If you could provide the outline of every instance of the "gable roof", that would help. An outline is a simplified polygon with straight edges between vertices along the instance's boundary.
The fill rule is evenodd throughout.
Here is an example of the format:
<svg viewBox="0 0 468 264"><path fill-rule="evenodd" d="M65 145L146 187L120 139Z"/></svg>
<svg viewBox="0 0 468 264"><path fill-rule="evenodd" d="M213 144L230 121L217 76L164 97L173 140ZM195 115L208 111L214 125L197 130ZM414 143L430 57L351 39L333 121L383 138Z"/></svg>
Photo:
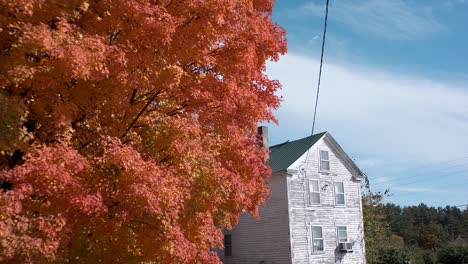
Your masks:
<svg viewBox="0 0 468 264"><path fill-rule="evenodd" d="M270 147L270 151L268 164L271 168L273 173L276 172L285 170L298 159L320 139L326 132L321 133L317 134L297 140L293 141L287 141L283 143L275 145Z"/></svg>
<svg viewBox="0 0 468 264"><path fill-rule="evenodd" d="M358 180L363 179L364 174L350 158L332 136L327 132L324 132L293 141L289 141L276 145L270 147L270 151L268 165L271 166L272 173L281 171L285 171L297 160L316 143L322 138L329 144L330 148L342 162L344 166L352 172L354 178Z"/></svg>

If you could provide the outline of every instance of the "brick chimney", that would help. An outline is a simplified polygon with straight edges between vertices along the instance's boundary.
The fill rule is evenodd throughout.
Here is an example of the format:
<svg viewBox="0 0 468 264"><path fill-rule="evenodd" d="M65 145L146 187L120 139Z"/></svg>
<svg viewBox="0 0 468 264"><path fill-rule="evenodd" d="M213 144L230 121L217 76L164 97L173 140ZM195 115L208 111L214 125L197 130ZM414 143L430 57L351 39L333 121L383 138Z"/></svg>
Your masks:
<svg viewBox="0 0 468 264"><path fill-rule="evenodd" d="M259 126L258 129L258 136L260 143L258 144L262 147L267 149L268 151L269 146L268 129L268 127L266 126Z"/></svg>

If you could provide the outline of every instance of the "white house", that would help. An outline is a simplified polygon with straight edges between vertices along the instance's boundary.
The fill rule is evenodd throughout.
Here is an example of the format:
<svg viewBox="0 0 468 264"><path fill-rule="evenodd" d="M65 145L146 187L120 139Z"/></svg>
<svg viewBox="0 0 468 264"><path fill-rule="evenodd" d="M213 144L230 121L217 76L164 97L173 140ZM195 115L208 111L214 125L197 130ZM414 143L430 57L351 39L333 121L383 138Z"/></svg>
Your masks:
<svg viewBox="0 0 468 264"><path fill-rule="evenodd" d="M255 219L248 214L241 215L239 224L232 229L225 232L225 250L219 254L225 264L335 263L358 264L365 263L365 253L360 186L363 174L329 133L325 132L294 141L290 141L270 147L270 155L269 164L272 169L272 175L268 182L270 189L269 199L265 207L260 208L260 220Z"/></svg>

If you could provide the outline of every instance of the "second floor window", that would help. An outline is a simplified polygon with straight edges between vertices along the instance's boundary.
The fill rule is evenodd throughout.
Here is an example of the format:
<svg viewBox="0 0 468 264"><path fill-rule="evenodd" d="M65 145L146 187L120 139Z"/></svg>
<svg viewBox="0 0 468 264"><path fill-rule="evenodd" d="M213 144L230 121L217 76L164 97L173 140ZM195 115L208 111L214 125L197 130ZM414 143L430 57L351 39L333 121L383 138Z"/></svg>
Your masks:
<svg viewBox="0 0 468 264"><path fill-rule="evenodd" d="M320 150L320 171L329 171L330 169L330 163L329 156L329 152L324 150Z"/></svg>
<svg viewBox="0 0 468 264"><path fill-rule="evenodd" d="M338 205L345 205L345 200L344 187L344 183L342 182L335 182L334 184L335 200L335 204Z"/></svg>
<svg viewBox="0 0 468 264"><path fill-rule="evenodd" d="M309 180L308 189L309 187L309 204L319 204L321 203L320 198L320 193L319 180Z"/></svg>

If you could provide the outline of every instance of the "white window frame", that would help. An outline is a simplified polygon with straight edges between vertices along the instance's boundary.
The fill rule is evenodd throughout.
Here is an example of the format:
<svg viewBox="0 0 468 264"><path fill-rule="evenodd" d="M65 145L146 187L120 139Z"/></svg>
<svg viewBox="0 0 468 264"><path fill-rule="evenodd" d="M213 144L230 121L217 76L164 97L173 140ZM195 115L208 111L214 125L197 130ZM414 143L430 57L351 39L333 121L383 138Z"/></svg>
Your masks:
<svg viewBox="0 0 468 264"><path fill-rule="evenodd" d="M319 171L322 172L330 172L331 167L330 158L330 151L323 149L319 149ZM328 162L328 167L330 168L326 169L322 168L322 161L324 161ZM327 152L328 154L328 158L327 160L323 160L322 157L322 152Z"/></svg>
<svg viewBox="0 0 468 264"><path fill-rule="evenodd" d="M349 236L348 229L346 225L337 225L336 228L336 236L337 246L340 243L345 243L349 242ZM346 232L346 241L342 242L340 242L339 229L340 227L344 227Z"/></svg>
<svg viewBox="0 0 468 264"><path fill-rule="evenodd" d="M310 252L313 254L321 254L325 253L325 237L324 230L323 226L310 224ZM319 227L321 229L322 237L320 238L314 238L313 232L313 228L315 227ZM314 250L314 240L321 240L322 242L322 244L323 250Z"/></svg>
<svg viewBox="0 0 468 264"><path fill-rule="evenodd" d="M346 207L346 193L344 181L334 181L333 184L334 202L335 206L340 207ZM343 193L337 193L336 186L337 183L341 183L343 186ZM338 200L337 197L338 194L342 194L343 195L343 199L344 203L342 204L338 204L337 201Z"/></svg>
<svg viewBox="0 0 468 264"><path fill-rule="evenodd" d="M308 204L308 205L313 206L320 206L321 204L321 195L320 180L318 179L308 179L307 182L308 202L307 200ZM318 193L319 201L318 203L313 203L312 200L312 193ZM311 182L312 182L315 181L317 182L318 190L318 192L313 191Z"/></svg>

